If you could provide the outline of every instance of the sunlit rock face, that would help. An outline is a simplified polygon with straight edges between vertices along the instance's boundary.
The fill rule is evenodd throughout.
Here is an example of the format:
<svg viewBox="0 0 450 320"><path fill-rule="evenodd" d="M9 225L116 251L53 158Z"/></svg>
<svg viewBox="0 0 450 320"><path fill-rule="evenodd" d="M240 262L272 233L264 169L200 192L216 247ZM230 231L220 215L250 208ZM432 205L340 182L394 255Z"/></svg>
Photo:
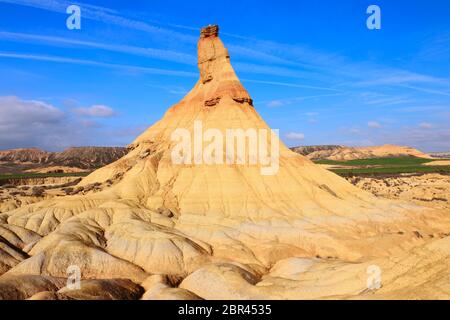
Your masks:
<svg viewBox="0 0 450 320"><path fill-rule="evenodd" d="M213 129L218 137L232 129L272 132L258 114L251 98L233 70L228 52L220 39L218 25L202 29L198 45L198 62L200 77L194 87L180 102L169 108L163 118L143 133L130 145L128 154L119 160L92 173L77 185L85 191L75 195L55 198L20 207L0 215L0 298L9 299L220 299L375 298L396 297L435 298L450 297L449 268L450 247L448 243L449 212L426 209L409 203L378 198L352 185L345 180L291 151L278 138L268 139L267 148L278 145L277 168L270 174L263 174L267 164L250 162L250 141L240 161L209 163L197 155L205 150L193 148L189 163L174 163L173 150L178 146L172 135L179 129L184 129L194 141L199 124L201 134ZM382 271L383 287L368 286L368 267L377 265ZM67 270L79 270L81 288L71 292L65 281L74 277ZM227 145L219 145L217 152L227 155ZM208 147L211 142L200 135L201 145Z"/></svg>

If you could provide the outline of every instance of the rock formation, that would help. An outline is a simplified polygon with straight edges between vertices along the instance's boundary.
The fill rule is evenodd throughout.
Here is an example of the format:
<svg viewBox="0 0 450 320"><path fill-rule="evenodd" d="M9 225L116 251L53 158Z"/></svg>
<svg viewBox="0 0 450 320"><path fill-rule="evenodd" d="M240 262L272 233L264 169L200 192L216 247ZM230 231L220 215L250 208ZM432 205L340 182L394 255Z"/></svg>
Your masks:
<svg viewBox="0 0 450 320"><path fill-rule="evenodd" d="M31 170L38 172L57 167L64 172L72 170L75 168L87 170L93 170L115 161L123 156L127 153L127 149L119 147L73 147L60 152L47 152L37 148L4 150L0 151L0 173L5 172L19 172L27 170Z"/></svg>
<svg viewBox="0 0 450 320"><path fill-rule="evenodd" d="M174 164L172 154L177 144L172 135L180 127L192 133L200 122L203 129L222 133L229 129L255 129L270 130L254 108L252 100L233 70L228 52L219 38L217 25L202 29L198 47L198 63L200 78L191 91L178 103L170 108L161 120L149 128L132 143L126 156L94 172L80 182L80 188L96 184L97 191L43 201L0 214L2 254L0 258L4 275L0 277L1 298L41 299L120 298L133 299L140 295L143 299L290 298L351 298L402 297L403 292L412 297L450 297L448 272L450 263L449 237L443 233L450 225L450 214L402 202L382 199L357 188L338 176L316 165L306 158L293 152L277 140L270 140L268 147L279 143L279 169L272 175L261 174L261 163L203 163L194 149L192 163ZM69 292L61 281L73 265L79 268L83 281L81 291ZM384 283L381 290L367 288L367 267L374 264L382 267ZM101 292L108 291L117 286L116 295ZM116 279L130 279L134 284ZM417 262L421 270L413 268Z"/></svg>
<svg viewBox="0 0 450 320"><path fill-rule="evenodd" d="M330 160L343 161L359 159L381 158L392 157L403 157L407 156L431 159L431 156L414 148L404 146L388 145L368 147L349 147L334 145L324 145L322 146L307 146L290 148L293 151L305 156L312 160L323 160L325 159Z"/></svg>
<svg viewBox="0 0 450 320"><path fill-rule="evenodd" d="M40 163L44 161L49 155L49 153L44 151L37 148L19 148L21 149L0 150L0 161L5 162L23 162Z"/></svg>

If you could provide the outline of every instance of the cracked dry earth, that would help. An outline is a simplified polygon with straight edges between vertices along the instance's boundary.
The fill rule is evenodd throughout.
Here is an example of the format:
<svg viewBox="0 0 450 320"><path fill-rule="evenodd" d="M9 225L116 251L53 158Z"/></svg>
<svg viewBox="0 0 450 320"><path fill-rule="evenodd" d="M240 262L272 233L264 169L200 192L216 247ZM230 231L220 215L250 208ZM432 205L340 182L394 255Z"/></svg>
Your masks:
<svg viewBox="0 0 450 320"><path fill-rule="evenodd" d="M0 299L321 299L450 299L450 213L448 208L432 208L405 201L382 198L360 189L302 156L291 151L280 142L279 171L274 175L261 175L259 165L173 165L171 159L171 151L175 145L170 136L176 128L186 128L192 132L194 121L201 120L205 129L250 128L269 129L257 113L249 95L235 74L227 51L218 35L218 27L210 26L202 30L198 46L200 78L192 90L177 104L171 107L161 120L147 130L130 145L130 152L121 159L94 172L82 180L77 187L98 186L82 193L48 199L3 211L0 216ZM378 289L368 289L367 283L369 266L377 266L381 272L382 286ZM74 266L80 269L82 280L79 289L67 288L68 271Z"/></svg>

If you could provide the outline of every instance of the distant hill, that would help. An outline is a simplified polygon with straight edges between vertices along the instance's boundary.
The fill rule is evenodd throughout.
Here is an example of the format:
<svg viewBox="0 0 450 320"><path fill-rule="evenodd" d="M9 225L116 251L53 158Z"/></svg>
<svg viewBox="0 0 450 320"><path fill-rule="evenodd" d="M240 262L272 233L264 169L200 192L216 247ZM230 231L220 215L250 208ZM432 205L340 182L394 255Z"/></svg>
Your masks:
<svg viewBox="0 0 450 320"><path fill-rule="evenodd" d="M412 156L429 159L431 156L416 149L404 146L388 145L369 147L349 147L337 145L326 145L320 146L304 146L291 148L293 151L303 155L313 160L335 160L340 161L360 159L406 156Z"/></svg>
<svg viewBox="0 0 450 320"><path fill-rule="evenodd" d="M53 165L60 165L73 167L77 167L83 169L95 169L104 166L117 160L127 154L127 149L120 147L73 147L60 152L52 153L48 160Z"/></svg>
<svg viewBox="0 0 450 320"><path fill-rule="evenodd" d="M450 159L450 151L446 152L442 152L430 153L430 155L434 158L439 158Z"/></svg>
<svg viewBox="0 0 450 320"><path fill-rule="evenodd" d="M37 148L20 148L22 149L0 150L0 161L5 162L33 163L40 163L45 162L51 153L42 150Z"/></svg>
<svg viewBox="0 0 450 320"><path fill-rule="evenodd" d="M316 152L331 152L335 150L340 150L346 147L338 145L317 145L315 146L303 146L291 148L291 150L302 155L306 156L310 154L312 154Z"/></svg>
<svg viewBox="0 0 450 320"><path fill-rule="evenodd" d="M127 149L120 147L76 147L69 148L61 152L49 152L36 148L13 149L0 151L0 172L19 172L27 170L34 170L49 167L56 167L77 168L89 171L106 165L117 160L122 157L127 153Z"/></svg>

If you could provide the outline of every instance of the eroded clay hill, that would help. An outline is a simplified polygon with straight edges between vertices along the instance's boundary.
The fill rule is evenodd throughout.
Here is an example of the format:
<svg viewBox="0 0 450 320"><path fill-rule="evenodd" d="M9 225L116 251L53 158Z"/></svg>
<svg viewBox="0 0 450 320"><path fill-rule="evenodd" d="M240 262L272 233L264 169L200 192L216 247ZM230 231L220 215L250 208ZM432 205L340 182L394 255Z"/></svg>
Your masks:
<svg viewBox="0 0 450 320"><path fill-rule="evenodd" d="M409 156L429 159L433 158L428 154L424 153L417 149L405 146L389 145L366 147L351 147L332 145L325 145L323 146L312 146L296 147L292 148L293 151L303 155L312 160L323 160L325 159L330 160L343 161L361 159L396 157L402 157Z"/></svg>
<svg viewBox="0 0 450 320"><path fill-rule="evenodd" d="M93 170L115 161L123 156L127 153L127 149L119 147L72 147L60 152L48 152L37 148L0 150L0 173L23 172L28 170L34 172L41 172L43 173L51 171L70 172L77 169L86 170Z"/></svg>
<svg viewBox="0 0 450 320"><path fill-rule="evenodd" d="M219 38L217 25L202 29L198 47L198 62L200 78L188 95L168 110L164 117L135 140L126 156L84 178L79 185L79 194L39 202L0 214L0 297L12 299L86 299L103 298L126 299L212 299L359 298L410 297L423 298L450 297L450 239L446 233L450 226L449 212L426 209L413 204L379 198L357 188L338 176L314 164L306 158L291 151L278 140L270 140L269 147L279 142L279 169L272 175L261 174L262 164L174 164L171 156L176 144L172 138L173 131L182 128L192 133L196 124L201 123L203 130L212 129L222 132L228 129L269 129L256 111L251 98L237 77L230 63L228 52ZM367 286L367 268L373 264L381 268L383 285L380 289ZM83 281L79 290L71 290L66 287L67 272L75 266L81 270Z"/></svg>

